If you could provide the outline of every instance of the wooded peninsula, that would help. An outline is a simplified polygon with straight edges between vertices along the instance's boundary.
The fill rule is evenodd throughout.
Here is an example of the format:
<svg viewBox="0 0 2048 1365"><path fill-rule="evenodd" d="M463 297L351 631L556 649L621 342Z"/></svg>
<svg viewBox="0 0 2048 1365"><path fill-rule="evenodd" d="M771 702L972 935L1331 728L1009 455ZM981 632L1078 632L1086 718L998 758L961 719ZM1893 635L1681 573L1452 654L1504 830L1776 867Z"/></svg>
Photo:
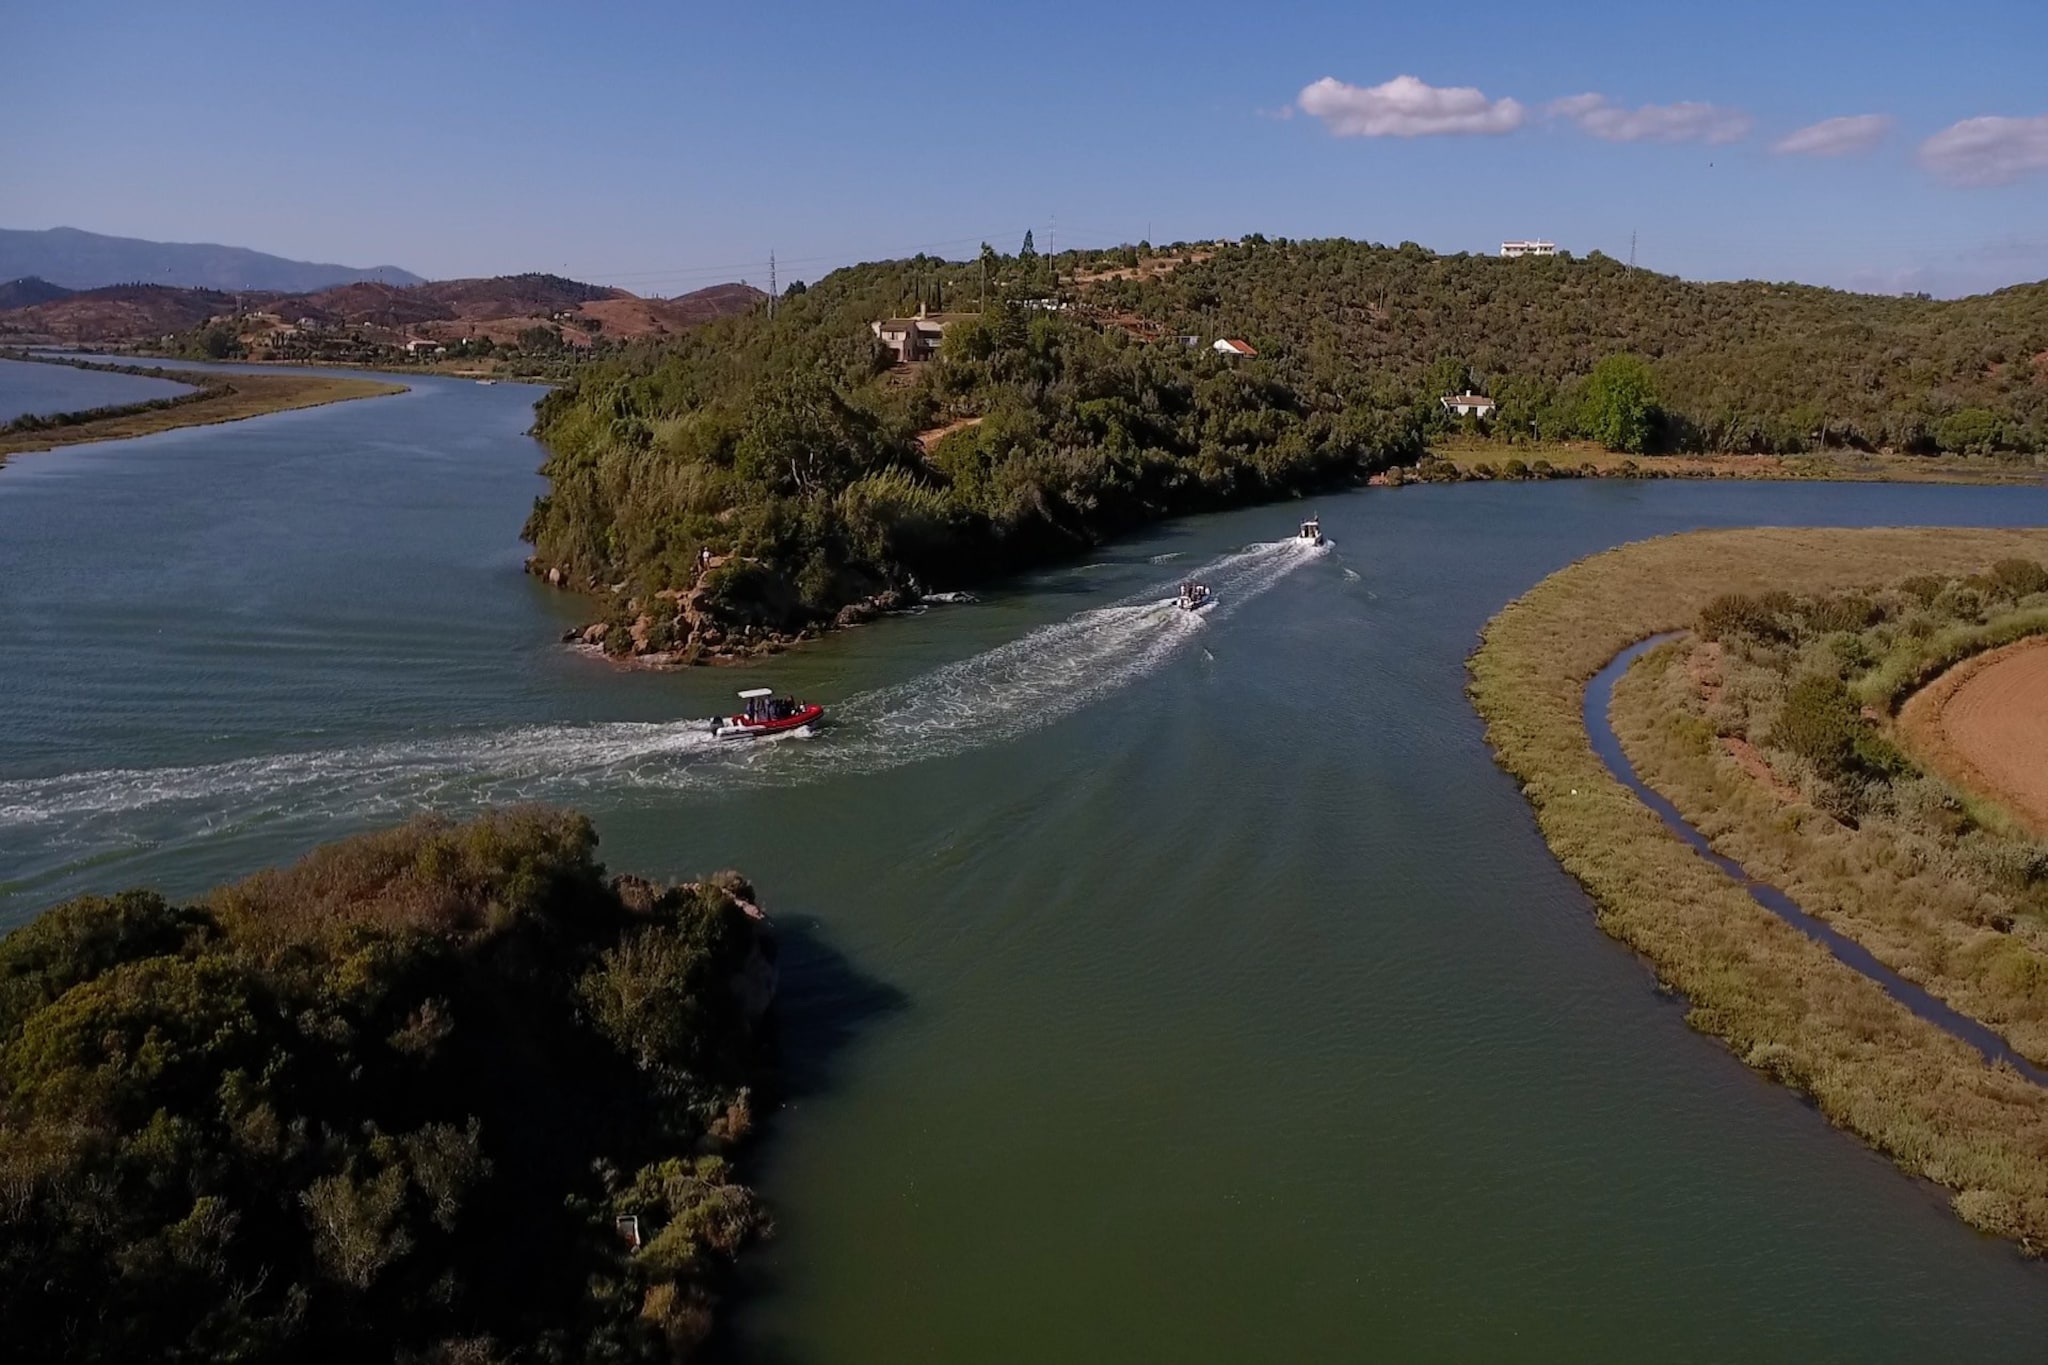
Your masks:
<svg viewBox="0 0 2048 1365"><path fill-rule="evenodd" d="M1764 283L1692 283L1599 257L1498 259L1344 241L1270 241L1254 236L1236 243L1040 256L1029 249L956 263L925 257L845 268L748 313L592 362L541 403L536 431L549 446L548 489L526 526L535 572L602 597L604 648L699 658L723 642L816 630L850 606L963 583L1076 552L1151 519L1352 485L1384 471L1463 477L1430 451L1453 437L1497 446L1501 468L1530 477L1617 471L1549 461L1559 443L1587 441L1635 460L1631 473L1656 474L1659 459L1710 452L1807 461L1806 476L1883 453L1933 472L1966 459L2035 478L2048 443L2048 284L1949 302ZM1447 399L1484 396L1461 414Z"/></svg>

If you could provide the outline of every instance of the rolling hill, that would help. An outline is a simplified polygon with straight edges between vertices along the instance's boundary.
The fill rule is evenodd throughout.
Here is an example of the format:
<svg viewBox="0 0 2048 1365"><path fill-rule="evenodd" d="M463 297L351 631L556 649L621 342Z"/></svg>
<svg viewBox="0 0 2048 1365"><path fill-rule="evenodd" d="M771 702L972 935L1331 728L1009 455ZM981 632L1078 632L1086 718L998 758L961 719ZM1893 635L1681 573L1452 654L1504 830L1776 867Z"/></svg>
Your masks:
<svg viewBox="0 0 2048 1365"><path fill-rule="evenodd" d="M192 328L234 309L237 296L227 292L134 284L67 293L40 304L0 311L0 343L106 344L150 340Z"/></svg>
<svg viewBox="0 0 2048 1365"><path fill-rule="evenodd" d="M29 276L0 283L0 311L29 307L67 297L73 291L34 276Z"/></svg>
<svg viewBox="0 0 2048 1365"><path fill-rule="evenodd" d="M1698 284L1598 257L1506 260L1342 240L1289 242L1250 237L1237 244L947 261L926 256L836 270L784 302L587 364L540 402L537 433L554 452L543 471L552 483L525 527L538 573L606 596L606 647L656 640L685 658L718 647L738 629L803 630L913 584L947 586L1084 548L1147 520L1353 484L1391 466L1423 464L1433 438L1456 430L1493 443L1510 469L1531 443L1591 442L1632 455L1702 451L1772 457L1878 452L1971 458L2032 470L2048 457L2048 282L1952 301L1876 296L1774 283ZM945 331L935 359L901 364L870 332L874 322L924 306ZM1490 424L1451 418L1440 399L1471 389L1498 403ZM1226 338L1250 343L1226 356L1212 348Z"/></svg>
<svg viewBox="0 0 2048 1365"><path fill-rule="evenodd" d="M169 243L102 235L65 226L46 230L0 229L0 279L32 276L76 291L132 283L201 289L303 292L364 280L400 285L419 284L422 278L392 265L363 268L297 261L249 249L215 244Z"/></svg>
<svg viewBox="0 0 2048 1365"><path fill-rule="evenodd" d="M749 286L724 283L671 299L644 299L622 290L540 273L401 286L364 280L313 292L225 291L129 284L71 292L36 279L0 286L0 342L16 344L148 344L242 310L244 333L258 336L279 326L359 330L386 344L414 338L451 342L468 339L510 344L534 326L555 328L565 344L586 348L600 338L622 340L679 335L702 323L751 310L765 295ZM33 301L8 307L9 289Z"/></svg>

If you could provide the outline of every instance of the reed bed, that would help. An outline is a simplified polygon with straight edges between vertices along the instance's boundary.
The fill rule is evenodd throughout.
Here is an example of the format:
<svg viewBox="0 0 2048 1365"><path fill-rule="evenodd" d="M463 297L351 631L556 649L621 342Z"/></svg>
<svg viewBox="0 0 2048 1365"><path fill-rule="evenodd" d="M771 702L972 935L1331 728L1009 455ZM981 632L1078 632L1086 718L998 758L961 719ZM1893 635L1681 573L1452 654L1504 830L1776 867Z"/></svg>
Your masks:
<svg viewBox="0 0 2048 1365"><path fill-rule="evenodd" d="M1690 625L1717 595L1778 590L1812 594L1895 582L1916 574L1977 572L2006 557L2048 558L2048 532L1956 529L1762 530L1696 532L1637 544L1593 556L1550 577L1494 617L1470 663L1471 691L1501 765L1520 780L1551 849L1594 898L1600 927L1647 957L1664 981L1687 997L1691 1025L1724 1041L1745 1063L1809 1095L1823 1114L1909 1171L1949 1189L1956 1212L1975 1227L2015 1239L2030 1252L2048 1249L2048 1093L2008 1068L1987 1066L1974 1049L1908 1012L1877 986L1757 904L1741 887L1700 858L1603 768L1580 718L1585 682L1628 644Z"/></svg>

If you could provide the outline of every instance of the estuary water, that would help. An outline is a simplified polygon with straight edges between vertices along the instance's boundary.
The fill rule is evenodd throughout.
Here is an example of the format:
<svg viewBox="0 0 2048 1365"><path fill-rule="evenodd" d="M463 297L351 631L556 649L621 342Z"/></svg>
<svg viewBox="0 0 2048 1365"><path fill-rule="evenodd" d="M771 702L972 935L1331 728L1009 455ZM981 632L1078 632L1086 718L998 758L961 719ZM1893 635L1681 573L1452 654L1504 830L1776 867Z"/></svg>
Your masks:
<svg viewBox="0 0 2048 1365"><path fill-rule="evenodd" d="M407 394L16 459L0 472L0 925L79 892L150 883L183 894L410 812L537 798L591 812L612 867L669 877L739 866L786 929L785 1028L792 1093L755 1160L780 1233L752 1258L730 1345L740 1358L795 1361L2040 1360L2048 1334L2048 1271L1956 1222L1942 1201L1696 1034L1642 964L1595 929L1588 900L1550 857L1463 694L1463 663L1484 620L1555 567L1619 542L1710 524L2048 523L2043 489L1602 482L1363 491L1321 501L1327 553L1276 545L1307 506L1257 509L1177 523L958 605L884 621L741 671L620 672L553 643L585 608L518 572L541 450L523 434L537 390L421 378ZM715 751L679 720L709 715L750 684L820 700L838 721L814 739ZM1189 575L1217 589L1218 607L1193 623L1155 604Z"/></svg>
<svg viewBox="0 0 2048 1365"><path fill-rule="evenodd" d="M0 425L30 414L41 416L169 398L191 391L189 386L174 381L46 363L0 360Z"/></svg>

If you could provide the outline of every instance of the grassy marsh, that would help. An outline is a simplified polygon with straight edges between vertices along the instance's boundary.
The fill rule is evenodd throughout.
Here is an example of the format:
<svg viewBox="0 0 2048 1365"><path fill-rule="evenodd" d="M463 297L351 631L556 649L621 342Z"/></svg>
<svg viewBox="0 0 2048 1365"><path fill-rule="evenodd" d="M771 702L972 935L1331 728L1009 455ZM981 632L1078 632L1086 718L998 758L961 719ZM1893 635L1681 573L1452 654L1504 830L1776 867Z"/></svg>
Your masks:
<svg viewBox="0 0 2048 1365"><path fill-rule="evenodd" d="M253 374L151 368L146 374L191 385L200 391L173 399L117 407L72 423L45 425L37 429L0 432L0 465L10 456L82 443L130 438L189 426L225 423L287 410L404 392L408 386L382 381L288 372Z"/></svg>
<svg viewBox="0 0 2048 1365"><path fill-rule="evenodd" d="M2048 531L1921 529L1829 530L1768 529L1695 533L1632 545L1589 558L1548 578L1489 622L1471 665L1471 692L1501 764L1520 780L1551 849L1594 898L1601 927L1651 960L1661 978L1688 997L1692 1025L1725 1041L1744 1062L1808 1094L1826 1116L1916 1174L1948 1188L1958 1214L1979 1228L2016 1239L2030 1250L2048 1248L2048 1093L2008 1069L1987 1067L1972 1048L1911 1014L1878 987L1753 901L1743 889L1697 856L1606 770L1592 749L1580 715L1585 682L1623 648L1648 636L1688 627L1717 595L1781 590L1820 593L1902 580L1916 574L1968 574L2009 556L2048 559Z"/></svg>

